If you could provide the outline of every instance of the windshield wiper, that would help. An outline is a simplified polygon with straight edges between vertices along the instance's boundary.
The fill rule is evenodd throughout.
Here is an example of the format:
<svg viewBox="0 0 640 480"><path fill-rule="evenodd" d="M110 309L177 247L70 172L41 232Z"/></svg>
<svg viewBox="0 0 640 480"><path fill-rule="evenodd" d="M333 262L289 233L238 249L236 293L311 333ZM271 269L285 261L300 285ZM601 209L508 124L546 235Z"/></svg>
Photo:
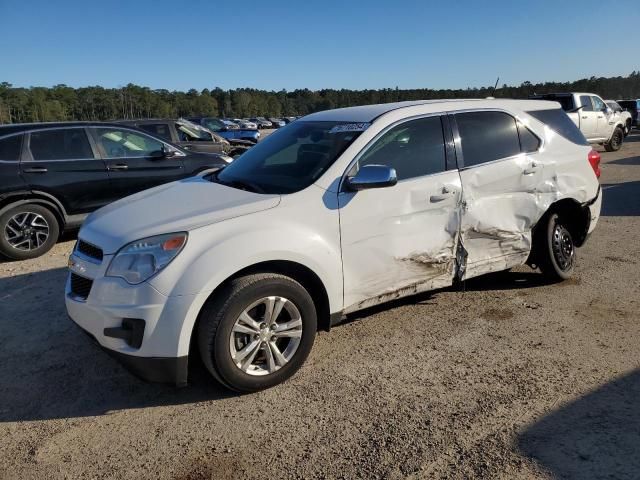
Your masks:
<svg viewBox="0 0 640 480"><path fill-rule="evenodd" d="M223 185L238 189L255 193L265 193L264 189L257 185L253 183L242 180L237 180L225 181L219 178L219 170L212 175L211 180Z"/></svg>

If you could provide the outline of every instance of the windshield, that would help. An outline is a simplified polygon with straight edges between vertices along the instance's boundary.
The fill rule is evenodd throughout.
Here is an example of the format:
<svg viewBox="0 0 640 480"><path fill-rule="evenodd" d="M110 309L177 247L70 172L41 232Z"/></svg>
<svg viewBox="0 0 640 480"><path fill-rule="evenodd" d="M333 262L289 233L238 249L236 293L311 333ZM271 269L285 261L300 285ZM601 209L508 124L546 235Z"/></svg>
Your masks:
<svg viewBox="0 0 640 480"><path fill-rule="evenodd" d="M358 137L368 124L348 124L344 122L305 121L292 123L280 129L249 150L221 171L213 180L232 186L249 185L253 190L261 193L282 194L292 193L306 188L318 179L333 163L348 146Z"/></svg>

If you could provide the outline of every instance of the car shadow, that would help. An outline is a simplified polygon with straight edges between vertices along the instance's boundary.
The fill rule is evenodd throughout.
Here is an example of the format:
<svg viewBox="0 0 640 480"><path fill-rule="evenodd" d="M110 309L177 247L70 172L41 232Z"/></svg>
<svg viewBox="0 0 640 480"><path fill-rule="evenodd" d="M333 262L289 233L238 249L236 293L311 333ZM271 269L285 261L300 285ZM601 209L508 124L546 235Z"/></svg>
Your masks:
<svg viewBox="0 0 640 480"><path fill-rule="evenodd" d="M235 395L213 381L199 361L190 366L189 387L180 389L173 386L147 383L133 376L89 339L66 315L63 290L67 273L65 267L0 279L0 308L3 332L0 341L0 422L82 417L100 415L116 410L191 403L221 399Z"/></svg>
<svg viewBox="0 0 640 480"><path fill-rule="evenodd" d="M605 164L606 165L612 164L617 165L629 165L633 166L640 165L640 156L635 156L633 157L627 157L610 161Z"/></svg>
<svg viewBox="0 0 640 480"><path fill-rule="evenodd" d="M631 182L607 184L601 184L603 199L601 213L602 216L640 216L640 181L631 181Z"/></svg>
<svg viewBox="0 0 640 480"><path fill-rule="evenodd" d="M528 427L518 435L518 447L522 454L534 460L551 473L553 478L572 478L584 480L608 478L625 479L637 479L640 474L640 370L636 370L615 380L548 414Z"/></svg>

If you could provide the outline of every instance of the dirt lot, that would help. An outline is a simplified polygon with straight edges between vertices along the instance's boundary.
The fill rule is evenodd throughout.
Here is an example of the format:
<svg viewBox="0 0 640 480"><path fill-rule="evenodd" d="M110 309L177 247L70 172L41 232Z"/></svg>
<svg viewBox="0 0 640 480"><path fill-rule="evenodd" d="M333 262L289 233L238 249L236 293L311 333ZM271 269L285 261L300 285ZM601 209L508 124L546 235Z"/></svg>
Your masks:
<svg viewBox="0 0 640 480"><path fill-rule="evenodd" d="M637 478L640 474L640 240L640 134L635 133L618 153L603 153L604 214L591 240L580 251L576 278L558 285L544 285L539 274L526 269L483 277L467 282L465 291L446 290L412 298L359 314L329 333L320 333L308 362L290 382L260 394L237 396L222 390L197 368L191 386L182 390L139 382L89 341L66 317L62 291L67 257L74 241L60 242L48 256L32 261L0 264L0 475L4 478L385 478Z"/></svg>

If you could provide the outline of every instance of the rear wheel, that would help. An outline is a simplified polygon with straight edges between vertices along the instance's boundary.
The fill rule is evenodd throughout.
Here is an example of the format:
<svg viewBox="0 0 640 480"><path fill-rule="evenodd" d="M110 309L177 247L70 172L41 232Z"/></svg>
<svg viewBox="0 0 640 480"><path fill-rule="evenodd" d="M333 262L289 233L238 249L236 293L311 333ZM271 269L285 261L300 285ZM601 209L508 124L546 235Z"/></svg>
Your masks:
<svg viewBox="0 0 640 480"><path fill-rule="evenodd" d="M288 277L277 274L266 273L241 277L233 280L206 303L200 317L197 335L202 360L211 374L228 388L241 392L253 392L279 384L293 375L303 364L312 348L317 329L317 316L314 303L309 294L299 283Z"/></svg>
<svg viewBox="0 0 640 480"><path fill-rule="evenodd" d="M565 280L571 277L575 268L576 256L576 248L571 233L562 219L557 213L553 213L547 217L547 221L540 233L536 247L538 250L536 257L538 264L544 276L553 281Z"/></svg>
<svg viewBox="0 0 640 480"><path fill-rule="evenodd" d="M603 145L608 152L617 151L621 148L624 138L624 134L622 128L617 127L614 131L610 140Z"/></svg>
<svg viewBox="0 0 640 480"><path fill-rule="evenodd" d="M0 217L0 255L12 260L22 260L35 258L49 251L55 244L59 235L59 225L55 216L48 208L35 204L22 204L7 210Z"/></svg>

